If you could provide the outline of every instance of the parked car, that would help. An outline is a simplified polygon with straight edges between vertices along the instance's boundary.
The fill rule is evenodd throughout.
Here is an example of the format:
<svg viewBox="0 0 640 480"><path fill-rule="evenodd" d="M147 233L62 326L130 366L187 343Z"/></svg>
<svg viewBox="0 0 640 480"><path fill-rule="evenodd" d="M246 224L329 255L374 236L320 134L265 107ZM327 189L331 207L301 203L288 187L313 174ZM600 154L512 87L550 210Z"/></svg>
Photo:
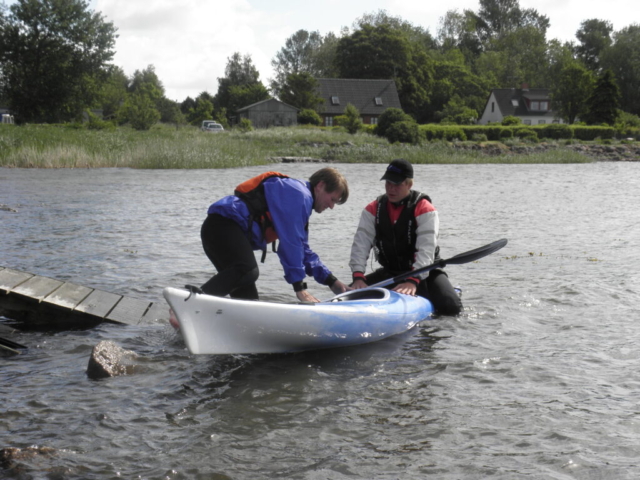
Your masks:
<svg viewBox="0 0 640 480"><path fill-rule="evenodd" d="M224 130L223 126L220 124L212 120L204 120L202 123L201 129L202 131L218 133L216 132L223 132Z"/></svg>

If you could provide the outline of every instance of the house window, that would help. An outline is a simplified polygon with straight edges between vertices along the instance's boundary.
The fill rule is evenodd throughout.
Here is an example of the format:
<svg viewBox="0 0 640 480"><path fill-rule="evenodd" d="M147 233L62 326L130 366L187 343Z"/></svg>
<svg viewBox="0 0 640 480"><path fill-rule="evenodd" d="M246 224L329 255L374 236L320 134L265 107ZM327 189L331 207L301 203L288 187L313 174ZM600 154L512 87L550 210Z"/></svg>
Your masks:
<svg viewBox="0 0 640 480"><path fill-rule="evenodd" d="M333 96L332 95L331 100L332 105L340 105L340 101L338 96Z"/></svg>
<svg viewBox="0 0 640 480"><path fill-rule="evenodd" d="M548 109L548 101L531 101L531 110L534 111L547 111Z"/></svg>
<svg viewBox="0 0 640 480"><path fill-rule="evenodd" d="M491 113L494 113L495 109L495 102L492 102L491 107Z"/></svg>
<svg viewBox="0 0 640 480"><path fill-rule="evenodd" d="M331 127L332 125L333 127L333 117L329 116L325 117L325 126Z"/></svg>
<svg viewBox="0 0 640 480"><path fill-rule="evenodd" d="M378 106L382 106L383 104L382 98L380 97L375 97L375 105Z"/></svg>
<svg viewBox="0 0 640 480"><path fill-rule="evenodd" d="M371 117L370 120L370 124L373 125L377 125L378 123L378 117Z"/></svg>
<svg viewBox="0 0 640 480"><path fill-rule="evenodd" d="M519 105L519 101L516 99L512 99L512 106L514 107L518 107Z"/></svg>
<svg viewBox="0 0 640 480"><path fill-rule="evenodd" d="M526 125L531 125L531 121L530 119L526 119L522 122Z"/></svg>
<svg viewBox="0 0 640 480"><path fill-rule="evenodd" d="M539 119L538 124L546 124L546 120L540 120Z"/></svg>

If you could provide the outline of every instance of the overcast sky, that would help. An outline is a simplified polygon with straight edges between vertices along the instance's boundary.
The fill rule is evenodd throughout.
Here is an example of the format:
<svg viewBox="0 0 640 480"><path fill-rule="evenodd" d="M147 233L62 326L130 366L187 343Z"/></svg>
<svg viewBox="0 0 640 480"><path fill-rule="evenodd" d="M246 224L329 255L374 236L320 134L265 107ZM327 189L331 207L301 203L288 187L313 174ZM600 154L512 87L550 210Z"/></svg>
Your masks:
<svg viewBox="0 0 640 480"><path fill-rule="evenodd" d="M188 96L195 97L203 90L215 95L218 87L217 78L222 77L229 57L235 52L251 55L254 64L260 72L260 78L266 87L273 76L270 62L289 37L298 30L319 31L323 36L329 32L338 33L342 27L351 27L356 19L367 13L374 13L381 10L429 30L432 35L436 35L440 19L450 10L479 10L479 2L475 0L430 1L426 0L318 0L310 2L294 0L90 0L91 8L100 12L118 28L118 36L114 63L123 68L127 75L153 64L169 99L181 102ZM594 18L610 21L616 31L637 22L637 2L633 0L520 0L520 8L533 8L549 18L551 24L546 38L572 42L582 21Z"/></svg>

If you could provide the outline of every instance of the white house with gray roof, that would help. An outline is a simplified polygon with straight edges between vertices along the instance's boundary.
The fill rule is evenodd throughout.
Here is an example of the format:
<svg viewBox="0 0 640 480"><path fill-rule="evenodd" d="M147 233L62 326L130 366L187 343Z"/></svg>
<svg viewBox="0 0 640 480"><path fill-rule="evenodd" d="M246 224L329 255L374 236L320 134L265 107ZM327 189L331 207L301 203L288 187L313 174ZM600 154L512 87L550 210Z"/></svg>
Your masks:
<svg viewBox="0 0 640 480"><path fill-rule="evenodd" d="M333 126L335 117L343 114L348 103L353 104L359 111L364 124L377 124L378 117L388 108L402 108L400 102L395 82L390 80L349 79L322 78L317 79L319 86L319 94L324 100L320 115L323 119L323 126Z"/></svg>
<svg viewBox="0 0 640 480"><path fill-rule="evenodd" d="M482 115L478 122L479 124L500 123L505 116L514 116L520 118L525 125L533 125L555 123L563 123L562 119L556 116L551 107L550 90L541 88L524 88L518 89L513 88L509 89L496 89L492 90Z"/></svg>

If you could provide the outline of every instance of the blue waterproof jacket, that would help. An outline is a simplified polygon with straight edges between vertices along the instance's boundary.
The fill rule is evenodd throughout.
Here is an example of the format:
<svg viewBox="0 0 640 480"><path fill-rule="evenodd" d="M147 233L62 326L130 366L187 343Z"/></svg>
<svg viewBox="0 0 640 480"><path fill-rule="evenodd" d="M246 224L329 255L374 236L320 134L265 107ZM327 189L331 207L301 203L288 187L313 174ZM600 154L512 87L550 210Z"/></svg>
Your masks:
<svg viewBox="0 0 640 480"><path fill-rule="evenodd" d="M277 253L283 268L285 280L291 284L304 280L307 275L312 276L319 283L325 285L331 273L309 246L307 225L313 209L314 200L309 182L305 182L291 178L272 177L266 180L263 185L268 208L279 242ZM250 235L248 231L250 214L246 204L234 194L223 198L210 206L207 213L220 215L237 222L249 237L254 250L263 250L266 245L258 222L253 222Z"/></svg>

